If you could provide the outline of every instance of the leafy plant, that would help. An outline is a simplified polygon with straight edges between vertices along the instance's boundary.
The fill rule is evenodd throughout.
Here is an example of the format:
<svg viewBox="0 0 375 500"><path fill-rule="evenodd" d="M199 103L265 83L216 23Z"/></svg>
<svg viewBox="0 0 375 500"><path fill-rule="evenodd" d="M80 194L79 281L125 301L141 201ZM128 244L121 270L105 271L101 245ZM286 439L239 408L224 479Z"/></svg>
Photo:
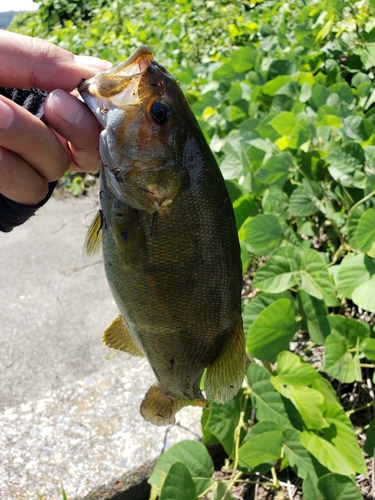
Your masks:
<svg viewBox="0 0 375 500"><path fill-rule="evenodd" d="M99 55L116 63L140 44L151 44L156 56L178 79L220 165L234 205L245 276L243 312L249 363L244 387L233 401L202 413L203 444L185 441L164 452L149 480L152 487L151 499L207 498L231 500L231 488L240 481L251 483L252 473L272 474L264 485L279 490L283 487L279 478L286 466L303 481L302 490L304 500L358 499L363 498L355 479L367 471L363 452L375 458L375 429L373 389L375 366L375 130L375 43L374 0L289 1L265 0L203 2L199 0L185 0L173 5L169 2L102 2L85 13L81 2L52 2L44 0L37 14L16 17L11 29L45 37L72 51ZM204 445L221 444L227 455L228 479L213 479L213 463ZM46 20L48 9L55 9L58 19L53 27ZM355 401L346 399L342 387L349 387ZM356 435L367 432L367 440L359 442ZM74 19L64 15L71 9L78 13Z"/></svg>

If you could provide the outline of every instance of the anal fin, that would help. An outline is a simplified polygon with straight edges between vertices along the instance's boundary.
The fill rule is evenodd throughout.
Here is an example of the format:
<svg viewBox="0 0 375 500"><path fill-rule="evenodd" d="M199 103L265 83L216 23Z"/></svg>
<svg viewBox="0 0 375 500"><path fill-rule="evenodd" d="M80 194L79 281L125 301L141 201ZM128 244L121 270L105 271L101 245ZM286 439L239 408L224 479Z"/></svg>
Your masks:
<svg viewBox="0 0 375 500"><path fill-rule="evenodd" d="M233 398L237 393L241 387L245 375L246 363L246 349L243 329L242 316L239 315L233 326L231 334L219 355L213 363L207 367L206 377L204 382L207 400L213 402L224 404Z"/></svg>
<svg viewBox="0 0 375 500"><path fill-rule="evenodd" d="M156 383L150 387L143 400L140 409L142 417L149 422L159 426L173 424L175 421L175 414L182 408L186 406L198 406L206 408L210 408L209 407L203 396L194 399L190 399L163 391Z"/></svg>
<svg viewBox="0 0 375 500"><path fill-rule="evenodd" d="M104 344L109 347L117 350L124 351L134 356L139 357L143 357L144 355L140 348L138 346L129 332L121 315L119 315L110 325L105 331L102 338Z"/></svg>

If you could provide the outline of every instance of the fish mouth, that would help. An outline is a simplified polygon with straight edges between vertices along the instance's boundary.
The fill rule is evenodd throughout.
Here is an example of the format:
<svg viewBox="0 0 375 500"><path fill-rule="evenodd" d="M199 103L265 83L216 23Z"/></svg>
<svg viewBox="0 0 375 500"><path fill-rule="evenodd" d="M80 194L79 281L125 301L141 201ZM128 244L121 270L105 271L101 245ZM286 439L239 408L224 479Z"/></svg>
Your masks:
<svg viewBox="0 0 375 500"><path fill-rule="evenodd" d="M105 127L105 115L108 110L116 108L120 108L130 105L137 105L140 101L138 93L138 87L142 77L153 62L154 62L152 50L146 46L141 46L125 61L112 69L98 73L93 77L87 80L82 81L78 87L80 93L85 102L96 116L100 123Z"/></svg>

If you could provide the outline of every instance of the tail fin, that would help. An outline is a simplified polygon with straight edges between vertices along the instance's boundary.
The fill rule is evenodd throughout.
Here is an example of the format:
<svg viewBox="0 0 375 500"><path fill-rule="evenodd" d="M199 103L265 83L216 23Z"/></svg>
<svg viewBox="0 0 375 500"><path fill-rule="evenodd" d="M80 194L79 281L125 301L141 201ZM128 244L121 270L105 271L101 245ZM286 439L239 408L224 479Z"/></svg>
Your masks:
<svg viewBox="0 0 375 500"><path fill-rule="evenodd" d="M161 388L154 384L150 388L143 399L140 410L144 419L155 425L161 426L175 423L175 414L182 408L186 406L199 406L207 408L209 407L203 396L192 400L168 393L164 392Z"/></svg>
<svg viewBox="0 0 375 500"><path fill-rule="evenodd" d="M230 337L219 355L213 363L207 367L205 386L206 396L208 401L223 404L232 399L237 393L241 387L245 374L245 353L246 351L242 320L241 314L236 322Z"/></svg>

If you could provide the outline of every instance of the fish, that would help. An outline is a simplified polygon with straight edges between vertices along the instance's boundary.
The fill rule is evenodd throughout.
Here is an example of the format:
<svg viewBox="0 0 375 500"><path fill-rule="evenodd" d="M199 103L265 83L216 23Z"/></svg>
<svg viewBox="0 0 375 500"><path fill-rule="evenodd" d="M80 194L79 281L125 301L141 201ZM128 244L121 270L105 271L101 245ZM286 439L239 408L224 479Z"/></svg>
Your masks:
<svg viewBox="0 0 375 500"><path fill-rule="evenodd" d="M168 425L175 422L175 415L182 408L189 405L208 408L211 403L224 404L236 395L242 384L245 372L245 344L241 308L242 268L239 243L232 203L224 180L215 158L179 85L163 66L157 63L150 48L142 45L124 62L81 83L78 88L80 94L101 125L99 149L103 164L100 175L100 208L87 233L84 252L88 260L101 251L108 283L120 313L103 334L104 345L147 359L157 380L148 390L140 406L140 412L144 419L156 425Z"/></svg>

